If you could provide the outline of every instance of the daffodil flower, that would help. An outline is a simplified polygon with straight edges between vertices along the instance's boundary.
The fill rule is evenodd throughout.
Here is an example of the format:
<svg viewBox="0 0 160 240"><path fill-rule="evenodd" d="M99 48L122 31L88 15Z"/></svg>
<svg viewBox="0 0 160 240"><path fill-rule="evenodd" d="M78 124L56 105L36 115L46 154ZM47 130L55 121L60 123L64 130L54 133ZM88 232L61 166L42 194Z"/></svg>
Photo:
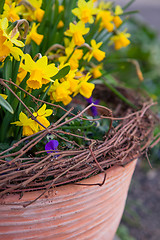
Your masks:
<svg viewBox="0 0 160 240"><path fill-rule="evenodd" d="M24 43L17 39L19 35L18 31L12 38L12 31L9 31L8 33L8 22L7 18L2 18L4 19L0 19L0 60L1 62L4 61L7 56L11 54L17 61L20 61L20 56L23 56L23 53L21 49L16 47L17 46L19 47L23 47L24 45ZM15 46L13 45L17 45Z"/></svg>
<svg viewBox="0 0 160 240"><path fill-rule="evenodd" d="M116 5L115 9L115 13L114 11L115 15L119 15L123 14L123 10L120 5Z"/></svg>
<svg viewBox="0 0 160 240"><path fill-rule="evenodd" d="M60 14L63 10L64 12L64 6L63 5L59 5L58 11Z"/></svg>
<svg viewBox="0 0 160 240"><path fill-rule="evenodd" d="M47 119L46 117L50 116L53 112L54 111L50 109L46 109L46 104L44 104L38 111L33 113L33 114L39 122L45 126L47 128L50 124L50 123ZM44 127L37 123L40 130L43 130L44 128Z"/></svg>
<svg viewBox="0 0 160 240"><path fill-rule="evenodd" d="M30 31L28 35L27 34L26 45L29 44L30 44L31 40L32 40L38 45L40 45L42 41L44 36L42 34L38 34L37 31L37 29L40 24L35 25L37 24L34 22Z"/></svg>
<svg viewBox="0 0 160 240"><path fill-rule="evenodd" d="M42 87L42 84L47 84L50 80L51 82L51 77L57 74L58 72L58 68L54 66L56 65L54 64L48 64L48 60L47 56L44 56L36 61L37 62L34 62L29 54L25 54L24 57L25 62L22 67L25 70L30 73L30 76L28 80L27 79L27 84L30 88L34 89L38 89Z"/></svg>
<svg viewBox="0 0 160 240"><path fill-rule="evenodd" d="M5 18L5 16L8 20L9 21L14 22L20 19L19 15L21 11L22 7L20 6L15 6L16 3L14 2L10 4L5 3L3 9L3 15L2 13L1 18Z"/></svg>
<svg viewBox="0 0 160 240"><path fill-rule="evenodd" d="M116 15L114 16L113 21L115 25L117 28L121 25L123 21L122 20L119 16L119 15L123 14L123 10L120 5L116 5L114 14Z"/></svg>
<svg viewBox="0 0 160 240"><path fill-rule="evenodd" d="M64 23L61 19L57 25L57 27L58 29L63 27L64 25Z"/></svg>
<svg viewBox="0 0 160 240"><path fill-rule="evenodd" d="M91 46L92 50L85 55L84 59L87 59L88 61L89 62L93 56L95 57L97 61L102 61L105 57L105 52L104 52L99 49L100 47L103 43L103 42L96 43L96 42L93 38L91 41Z"/></svg>
<svg viewBox="0 0 160 240"><path fill-rule="evenodd" d="M102 64L95 66L91 68L90 72L92 73L94 79L95 77L95 79L101 77L102 75L102 74L100 70L102 70Z"/></svg>
<svg viewBox="0 0 160 240"><path fill-rule="evenodd" d="M43 0L28 0L23 2L22 3L23 9L21 11L22 16L23 14L23 18L27 19L28 21L37 20L39 22L41 22L43 18L44 14L45 13L43 9L41 9L42 1Z"/></svg>
<svg viewBox="0 0 160 240"><path fill-rule="evenodd" d="M20 65L17 76L16 80L16 84L19 85L23 80L26 76L27 75L27 71L22 68L22 67L24 64L23 63L23 59L21 59Z"/></svg>
<svg viewBox="0 0 160 240"><path fill-rule="evenodd" d="M57 82L59 81L57 79L54 84L55 91L52 94L53 97L56 102L63 102L64 105L66 105L70 103L72 99L70 96L72 92L70 90L70 85L69 81L65 81L61 83Z"/></svg>
<svg viewBox="0 0 160 240"><path fill-rule="evenodd" d="M69 45L69 47L68 45L65 49L65 52L66 56L59 57L59 59L57 59L61 62L59 63L63 63L67 61L68 59L68 62L71 68L71 70L75 70L78 69L79 65L79 61L83 56L83 50L81 49L75 49L75 45L73 41L71 41Z"/></svg>
<svg viewBox="0 0 160 240"><path fill-rule="evenodd" d="M94 6L94 2L93 0L89 0L87 3L85 0L78 0L78 8L73 9L72 12L73 14L79 18L79 20L80 20L85 23L90 22L88 23L93 23L94 21L93 14L94 16L97 12L97 10Z"/></svg>
<svg viewBox="0 0 160 240"><path fill-rule="evenodd" d="M114 18L112 15L112 13L108 10L102 10L98 12L96 20L99 21L97 20L101 19L100 26L99 32L100 31L104 28L108 30L108 32L112 32L114 28L114 24L112 22Z"/></svg>
<svg viewBox="0 0 160 240"><path fill-rule="evenodd" d="M18 40L17 40L19 36L19 32L17 32L13 37L12 35L12 31L8 31L8 29L7 29L9 24L8 23L8 19L6 18L2 18L4 19L0 19L0 36L4 36L7 39L12 43L19 47L24 47L24 43L22 41Z"/></svg>
<svg viewBox="0 0 160 240"><path fill-rule="evenodd" d="M38 132L38 130L37 123L33 120L32 119L27 117L22 111L19 115L19 121L13 122L10 124L15 124L17 126L23 126L23 131L22 135L24 136L28 136L33 134L37 132Z"/></svg>
<svg viewBox="0 0 160 240"><path fill-rule="evenodd" d="M116 27L118 28L123 22L119 16L114 16L113 21Z"/></svg>
<svg viewBox="0 0 160 240"><path fill-rule="evenodd" d="M81 21L80 21L76 24L70 23L69 28L64 34L67 36L69 36L73 38L74 44L79 46L83 44L85 41L83 37L83 35L87 34L89 32L89 28L85 28L85 24Z"/></svg>
<svg viewBox="0 0 160 240"><path fill-rule="evenodd" d="M17 126L23 126L23 136L28 136L33 134L39 131L44 129L44 127L43 127L34 120L31 120L33 119L27 117L22 111L19 115L19 121L13 122L10 124L15 124ZM46 118L52 114L53 110L49 109L46 109L46 104L44 104L38 111L33 113L33 114L40 123L46 127L47 127L51 124L50 123Z"/></svg>
<svg viewBox="0 0 160 240"><path fill-rule="evenodd" d="M83 76L79 79L79 83L76 90L74 94L74 96L78 94L79 93L86 98L90 98L92 94L92 92L95 87L96 86L92 83L88 83L88 81L91 77L90 73L87 73L87 75Z"/></svg>
<svg viewBox="0 0 160 240"><path fill-rule="evenodd" d="M13 47L15 46L11 43L13 42L8 41L5 37L1 36L0 37L0 62L3 62L7 56L11 55L10 54L18 61L20 61L20 56L23 56L23 53L21 49L16 47Z"/></svg>
<svg viewBox="0 0 160 240"><path fill-rule="evenodd" d="M130 36L130 34L125 32L126 31L122 32L121 32L116 35L115 34L112 38L111 36L111 40L110 38L111 42L114 42L115 49L118 50L122 48L123 47L125 47L129 45L130 44L130 40L128 39Z"/></svg>

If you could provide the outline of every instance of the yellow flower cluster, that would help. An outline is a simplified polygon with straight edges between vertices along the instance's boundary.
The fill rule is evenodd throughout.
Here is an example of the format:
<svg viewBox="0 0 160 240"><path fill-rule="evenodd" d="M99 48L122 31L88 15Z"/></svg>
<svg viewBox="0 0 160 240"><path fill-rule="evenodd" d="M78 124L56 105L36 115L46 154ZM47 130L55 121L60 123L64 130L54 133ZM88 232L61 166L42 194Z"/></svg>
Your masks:
<svg viewBox="0 0 160 240"><path fill-rule="evenodd" d="M20 16L29 21L38 20L36 21L41 22L43 18L44 12L45 11L41 9L42 1L43 0L26 0L28 1L20 0L14 1L6 0L4 5L4 9L3 13L1 17L2 18L6 17L9 21L14 22L20 19Z"/></svg>
<svg viewBox="0 0 160 240"><path fill-rule="evenodd" d="M0 62L4 62L7 56L11 56L11 61L14 59L19 62L17 73L16 84L24 87L25 91L33 92L38 90L53 102L63 103L65 105L69 104L75 95L80 94L86 98L90 98L95 87L95 85L90 81L94 78L98 78L102 75L103 67L102 61L106 58L105 48L109 46L101 41L100 34L111 34L110 43L114 44L114 48L117 50L127 46L130 42L129 37L131 36L125 31L120 31L119 28L123 22L121 16L124 12L119 5L112 9L112 3L106 3L102 2L99 4L94 0L77 0L77 7L72 10L74 17L74 21L69 23L67 29L65 25L64 18L65 7L57 2L58 6L55 12L55 16L52 16L52 20L57 21L56 26L57 31L55 39L58 39L59 33L63 31L63 42L59 38L60 44L53 41L53 46L48 46L48 50L46 49L47 43L53 35L52 32L55 29L50 29L47 38L44 32L49 30L43 28L43 18L48 17L42 7L42 0L5 0L3 11L0 17ZM12 123L18 126L23 126L23 136L32 134L43 129L43 127L22 112L19 114L19 121ZM45 103L38 111L33 113L36 118L43 126L48 127L50 124L46 118L52 114L52 110L46 110ZM29 29L26 35L26 41L21 41L23 35L25 31L23 26L19 26L19 22L22 17L29 22ZM65 75L64 72L69 65L69 68ZM97 27L97 32L93 32L96 25ZM20 48L25 47L24 52ZM56 7L53 5L52 10ZM41 56L40 52L44 53ZM62 16L61 19L57 17Z"/></svg>
<svg viewBox="0 0 160 240"><path fill-rule="evenodd" d="M65 105L69 104L71 101L72 100L71 95L75 96L79 93L83 96L87 98L90 98L92 94L92 92L95 86L93 83L88 82L88 81L91 77L92 76L88 73L89 74L85 75L81 72L76 72L75 70L71 70L65 77L59 81L57 80L54 82L49 90L48 95L49 95L51 100L56 102L60 102L61 101Z"/></svg>

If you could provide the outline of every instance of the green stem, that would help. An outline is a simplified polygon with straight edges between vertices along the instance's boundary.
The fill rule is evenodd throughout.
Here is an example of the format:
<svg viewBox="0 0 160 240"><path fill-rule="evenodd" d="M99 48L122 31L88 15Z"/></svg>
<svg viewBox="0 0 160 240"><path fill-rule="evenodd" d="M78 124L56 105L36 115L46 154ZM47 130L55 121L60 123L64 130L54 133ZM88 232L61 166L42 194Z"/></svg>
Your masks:
<svg viewBox="0 0 160 240"><path fill-rule="evenodd" d="M50 83L42 98L41 100L45 100L45 99L50 88L52 84L50 81Z"/></svg>
<svg viewBox="0 0 160 240"><path fill-rule="evenodd" d="M12 80L15 84L17 77L18 71L19 69L20 61L18 61L14 59L13 61L12 74Z"/></svg>
<svg viewBox="0 0 160 240"><path fill-rule="evenodd" d="M128 7L132 5L135 0L130 0L123 8L123 10L126 10Z"/></svg>
<svg viewBox="0 0 160 240"><path fill-rule="evenodd" d="M120 15L121 16L129 15L139 13L139 11L137 10L133 10L135 11L129 11L125 12Z"/></svg>
<svg viewBox="0 0 160 240"><path fill-rule="evenodd" d="M11 113L7 112L6 113L3 119L1 126L0 143L1 142L5 142L5 138L6 139L8 138L6 137L9 130L9 125L12 120L13 116Z"/></svg>
<svg viewBox="0 0 160 240"><path fill-rule="evenodd" d="M12 76L12 63L9 57L7 57L4 62L4 74L3 75L4 79L9 80ZM11 95L10 92L6 87L6 95L8 96L8 100L10 103L10 99Z"/></svg>

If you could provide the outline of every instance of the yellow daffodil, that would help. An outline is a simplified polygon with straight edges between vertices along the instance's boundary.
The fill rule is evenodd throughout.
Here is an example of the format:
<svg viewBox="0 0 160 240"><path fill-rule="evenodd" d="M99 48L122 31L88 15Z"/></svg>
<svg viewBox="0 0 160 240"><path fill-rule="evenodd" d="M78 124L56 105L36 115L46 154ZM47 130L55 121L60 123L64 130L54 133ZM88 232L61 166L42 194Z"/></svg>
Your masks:
<svg viewBox="0 0 160 240"><path fill-rule="evenodd" d="M85 28L85 24L81 21L80 21L76 24L70 23L69 28L65 33L66 36L69 36L73 38L74 44L79 46L83 44L85 41L83 37L83 35L87 34L89 32L89 28Z"/></svg>
<svg viewBox="0 0 160 240"><path fill-rule="evenodd" d="M77 88L79 81L80 80L75 79L76 75L77 69L73 70L70 70L69 73L64 77L66 78L59 80L62 82L66 81L69 82L70 86L70 88L68 89L70 92L70 94L75 92Z"/></svg>
<svg viewBox="0 0 160 240"><path fill-rule="evenodd" d="M51 79L51 77L57 74L58 70L55 66L55 64L49 64L48 66L48 60L47 56L44 56L36 61L37 62L34 62L29 54L25 54L24 57L25 62L23 66L21 67L25 70L30 73L30 76L28 80L27 79L27 84L30 88L34 89L38 89L42 87L42 84L47 84Z"/></svg>
<svg viewBox="0 0 160 240"><path fill-rule="evenodd" d="M41 22L43 18L44 14L44 10L40 9L42 8L37 8L34 13L35 17L39 23L40 22Z"/></svg>
<svg viewBox="0 0 160 240"><path fill-rule="evenodd" d="M74 96L78 94L79 93L86 98L90 98L92 94L92 92L95 87L96 86L92 83L88 83L88 81L91 77L90 73L87 73L87 75L83 76L79 79L79 83L76 90L74 94Z"/></svg>
<svg viewBox="0 0 160 240"><path fill-rule="evenodd" d="M94 2L93 0L89 0L87 3L85 0L78 0L78 8L73 9L72 12L73 14L79 18L79 20L80 20L85 23L90 22L88 23L93 23L94 21L93 14L94 16L97 12L97 10L94 6Z"/></svg>
<svg viewBox="0 0 160 240"><path fill-rule="evenodd" d="M93 38L91 41L91 46L92 50L85 55L84 59L87 59L89 63L89 61L90 61L92 57L96 58L96 60L100 62L101 61L105 58L105 52L104 52L99 49L103 42L96 43L96 42Z"/></svg>
<svg viewBox="0 0 160 240"><path fill-rule="evenodd" d="M64 25L63 21L61 20L60 20L57 26L58 29L63 27Z"/></svg>
<svg viewBox="0 0 160 240"><path fill-rule="evenodd" d="M117 5L115 8L115 14L114 12L115 15L113 19L113 21L116 27L118 28L123 22L121 18L120 19L119 15L123 14L123 11L120 5Z"/></svg>
<svg viewBox="0 0 160 240"><path fill-rule="evenodd" d="M55 81L51 87L48 94L50 95L50 99L55 102L63 102L64 105L66 105L70 103L72 99L70 96L71 94L70 88L70 84L69 81L65 81L61 83L57 80L55 80Z"/></svg>
<svg viewBox="0 0 160 240"><path fill-rule="evenodd" d="M37 33L37 29L40 24L35 25L37 24L34 22L30 31L28 35L27 34L26 44L29 44L31 41L32 39L35 43L36 42L37 45L40 45L43 39L43 35Z"/></svg>
<svg viewBox="0 0 160 240"><path fill-rule="evenodd" d="M115 25L117 28L123 23L122 19L118 16L114 16L113 21Z"/></svg>
<svg viewBox="0 0 160 240"><path fill-rule="evenodd" d="M83 50L81 49L75 49L75 50L68 62L70 63L71 70L76 70L79 66L79 60L82 58L83 54Z"/></svg>
<svg viewBox="0 0 160 240"><path fill-rule="evenodd" d="M29 21L38 20L36 21L41 22L43 18L44 14L44 10L41 9L42 1L43 0L29 0L22 2L23 10L22 8L21 12L23 16L23 18L27 19Z"/></svg>
<svg viewBox="0 0 160 240"><path fill-rule="evenodd" d="M68 62L71 68L71 70L74 70L78 68L79 64L79 60L82 58L83 54L83 50L81 49L75 49L75 45L73 41L72 40L69 44L69 46L65 48L65 52L66 56L59 57L59 61L62 63L67 61L68 59Z"/></svg>
<svg viewBox="0 0 160 240"><path fill-rule="evenodd" d="M24 43L18 40L17 39L19 35L18 31L17 34L15 36L11 37L12 31L8 32L10 33L7 32L8 22L7 18L2 18L4 19L0 19L0 61L3 62L8 55L12 54L14 58L18 61L20 60L20 56L24 55L23 54L22 50L20 48L14 47L13 43L14 44L17 46L22 47L24 46Z"/></svg>
<svg viewBox="0 0 160 240"><path fill-rule="evenodd" d="M19 15L17 14L19 14L21 10L21 6L15 6L16 3L14 2L11 4L9 4L5 3L4 6L4 10L2 16L1 14L1 18L2 18L6 17L8 20L9 21L14 22L20 19Z"/></svg>
<svg viewBox="0 0 160 240"><path fill-rule="evenodd" d="M12 43L19 47L24 47L24 43L22 41L18 40L17 40L19 36L19 32L17 32L13 37L12 32L13 31L9 31L8 28L8 19L6 18L2 18L4 19L0 19L0 37L3 36L7 39Z"/></svg>
<svg viewBox="0 0 160 240"><path fill-rule="evenodd" d="M50 116L53 112L54 111L50 109L46 109L46 104L44 104L38 111L33 113L33 114L39 122L45 126L46 127L47 127L51 124L50 123L47 119L46 117ZM44 127L37 123L35 124L38 124L38 128L41 130L45 129L44 128Z"/></svg>
<svg viewBox="0 0 160 240"><path fill-rule="evenodd" d="M102 70L102 64L95 66L89 71L92 73L94 79L95 77L95 79L101 77L102 75L101 71L99 70Z"/></svg>
<svg viewBox="0 0 160 240"><path fill-rule="evenodd" d="M129 33L121 32L116 35L112 37L111 36L111 41L114 42L115 49L118 50L122 48L123 47L125 47L129 45L130 44L130 40L128 39L130 36L130 34Z"/></svg>
<svg viewBox="0 0 160 240"><path fill-rule="evenodd" d="M63 5L59 5L58 11L60 14L63 10L64 12L64 6Z"/></svg>
<svg viewBox="0 0 160 240"><path fill-rule="evenodd" d="M70 69L69 73L63 78L60 79L60 83L66 82L68 83L64 83L66 84L60 86L58 82L55 83L55 86L57 86L60 88L57 88L55 98L56 96L55 100L59 99L60 98L59 94L61 90L62 91L65 87L66 89L67 95L63 94L63 100L61 100L64 104L65 105L66 105L73 99L69 96L75 92L79 83L79 80L76 79L77 69ZM59 67L59 69L61 69L66 66L69 65L70 67L70 64L66 63L68 64L61 63ZM80 49L75 49L78 50Z"/></svg>
<svg viewBox="0 0 160 240"><path fill-rule="evenodd" d="M0 62L3 62L6 57L10 54L10 49L7 45L6 47L6 44L7 43L4 37L0 37ZM12 46L12 45L10 42L11 46Z"/></svg>
<svg viewBox="0 0 160 240"><path fill-rule="evenodd" d="M23 54L22 50L19 48L13 46L12 42L8 41L5 37L1 36L1 33L0 35L0 62L3 62L7 56L11 54L17 61L20 61L20 56L24 55Z"/></svg>
<svg viewBox="0 0 160 240"><path fill-rule="evenodd" d="M119 15L123 14L123 10L120 5L116 5L115 9L115 13L114 11L115 15Z"/></svg>
<svg viewBox="0 0 160 240"><path fill-rule="evenodd" d="M113 17L111 12L107 10L102 10L98 12L97 17L97 22L100 18L101 20L100 25L100 29L98 30L102 30L104 28L108 30L108 32L112 32L114 28L114 24L112 22L114 18L115 17Z"/></svg>
<svg viewBox="0 0 160 240"><path fill-rule="evenodd" d="M79 80L78 80L73 77L71 78L72 77L68 77L67 80L70 84L70 89L69 87L70 92L74 93L76 90L78 86L79 82Z"/></svg>
<svg viewBox="0 0 160 240"><path fill-rule="evenodd" d="M17 126L23 126L23 136L28 136L33 134L37 132L38 132L38 130L36 122L30 118L28 118L22 111L19 115L19 121L13 122L10 124L15 124Z"/></svg>

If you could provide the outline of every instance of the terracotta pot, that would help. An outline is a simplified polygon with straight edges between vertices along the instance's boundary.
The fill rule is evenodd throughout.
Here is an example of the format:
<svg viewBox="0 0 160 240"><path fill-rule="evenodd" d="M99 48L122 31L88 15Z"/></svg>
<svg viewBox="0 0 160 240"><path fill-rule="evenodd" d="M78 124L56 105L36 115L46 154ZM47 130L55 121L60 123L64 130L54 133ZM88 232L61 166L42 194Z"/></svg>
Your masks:
<svg viewBox="0 0 160 240"><path fill-rule="evenodd" d="M17 194L11 194L0 199L0 239L11 240L11 239L22 240L28 239L55 240L109 240L113 239L121 219L124 208L128 190L133 172L136 164L136 160L123 167L117 166L107 170L107 178L105 184L102 186L86 186L70 184L58 187L51 190L31 205L25 208L22 205L36 198L41 192L39 191L25 193L22 198ZM85 180L81 181L81 183L93 183L102 182L104 175L103 173Z"/></svg>

